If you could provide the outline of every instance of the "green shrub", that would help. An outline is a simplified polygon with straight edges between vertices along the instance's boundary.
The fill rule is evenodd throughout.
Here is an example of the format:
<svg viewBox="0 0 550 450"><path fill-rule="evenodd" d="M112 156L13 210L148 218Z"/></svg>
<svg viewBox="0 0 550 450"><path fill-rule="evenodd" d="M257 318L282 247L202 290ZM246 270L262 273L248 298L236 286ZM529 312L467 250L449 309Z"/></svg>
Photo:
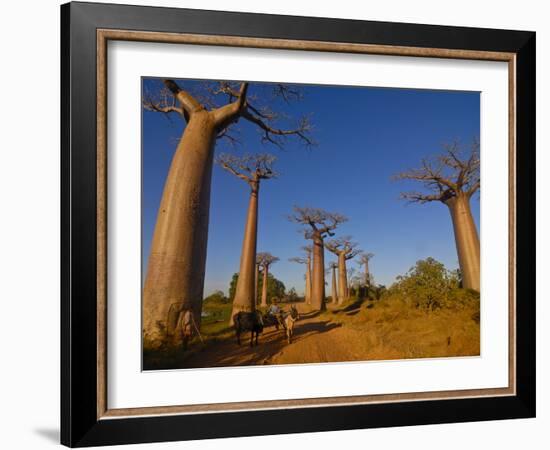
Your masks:
<svg viewBox="0 0 550 450"><path fill-rule="evenodd" d="M217 303L226 304L230 302L230 299L224 295L224 293L220 290L218 290L213 293L205 298L203 302L204 304L211 303Z"/></svg>
<svg viewBox="0 0 550 450"><path fill-rule="evenodd" d="M420 309L431 311L443 308L463 309L467 307L479 307L479 292L460 288L460 272L447 270L444 265L433 258L430 257L424 260L420 260L404 275L397 277L397 281L386 291L382 294L382 298L400 298L410 306Z"/></svg>

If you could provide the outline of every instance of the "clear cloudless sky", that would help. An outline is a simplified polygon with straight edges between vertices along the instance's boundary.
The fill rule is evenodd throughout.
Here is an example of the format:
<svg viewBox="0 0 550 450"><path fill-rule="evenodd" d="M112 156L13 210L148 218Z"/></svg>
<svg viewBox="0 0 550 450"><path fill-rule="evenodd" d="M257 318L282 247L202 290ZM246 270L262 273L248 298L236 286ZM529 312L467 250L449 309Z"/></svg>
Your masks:
<svg viewBox="0 0 550 450"><path fill-rule="evenodd" d="M398 198L401 191L422 189L413 182L391 181L391 175L419 166L421 158L442 152L442 144L457 140L467 148L480 133L480 98L478 92L444 91L385 88L328 86L301 86L304 96L300 102L291 104L277 103L278 110L293 118L309 113L314 128L312 134L318 145L308 150L298 139L287 139L283 151L270 144L262 144L257 128L242 120L237 125L241 144L232 148L222 141L217 142L216 152L251 153L271 153L277 156L276 171L281 174L277 179L265 180L261 185L258 236L258 252L267 251L280 258L270 271L289 288L294 287L299 294L304 292L304 267L287 259L303 254L300 249L306 243L298 225L287 221L293 205L317 207L347 215L349 221L338 228L336 236L351 235L363 250L374 253L370 266L377 283L390 285L397 275L404 274L417 260L432 256L451 269L459 267L448 208L440 203L410 204ZM249 192L247 184L215 165L213 170L205 291L205 296L219 289L227 294L232 273L238 272ZM170 116L143 110L143 134L142 267L145 274L158 208L169 166L179 138L185 127L184 121L175 115ZM144 93L159 90L159 80L143 79ZM479 231L479 195L472 197L472 211ZM180 81L180 85L190 88L197 86L196 81ZM336 258L326 251L326 265ZM348 266L359 268L352 260Z"/></svg>

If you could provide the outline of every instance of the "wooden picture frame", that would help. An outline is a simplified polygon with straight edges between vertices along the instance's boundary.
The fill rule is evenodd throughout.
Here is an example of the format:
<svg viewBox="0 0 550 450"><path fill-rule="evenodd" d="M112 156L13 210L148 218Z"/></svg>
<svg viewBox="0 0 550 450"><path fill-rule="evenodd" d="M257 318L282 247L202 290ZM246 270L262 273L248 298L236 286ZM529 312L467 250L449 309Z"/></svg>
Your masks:
<svg viewBox="0 0 550 450"><path fill-rule="evenodd" d="M61 443L71 447L320 431L455 422L535 417L535 33L530 32L252 14L85 3L69 3L61 7L61 45L62 65L61 114L62 118L61 191L62 212L61 247L61 356ZM118 40L315 51L505 61L509 68L509 210L510 285L509 290L509 386L505 388L287 400L191 406L179 405L122 410L110 409L107 404L106 329L106 235L106 138L107 134L106 101L106 45L109 40Z"/></svg>

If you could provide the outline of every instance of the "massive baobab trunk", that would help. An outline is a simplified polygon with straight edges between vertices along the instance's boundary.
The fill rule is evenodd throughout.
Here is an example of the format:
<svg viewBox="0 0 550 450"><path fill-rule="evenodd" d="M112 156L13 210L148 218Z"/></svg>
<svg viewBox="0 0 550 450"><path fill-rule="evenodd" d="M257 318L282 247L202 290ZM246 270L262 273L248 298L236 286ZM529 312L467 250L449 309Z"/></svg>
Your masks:
<svg viewBox="0 0 550 450"><path fill-rule="evenodd" d="M325 300L325 278L324 255L324 236L334 236L333 230L335 230L339 224L344 222L348 219L340 214L328 212L318 208L299 207L294 206L294 214L289 216L290 221L306 226L304 237L313 241L313 269L311 287L311 305L313 309L320 310L326 309Z"/></svg>
<svg viewBox="0 0 550 450"><path fill-rule="evenodd" d="M144 336L153 346L160 345L164 339L163 325L167 326L168 311L171 305L179 303L185 308L193 311L195 322L199 325L202 305L208 231L210 191L215 135L215 122L210 112L202 111L193 114L177 147L165 184L152 242L143 294L143 322Z"/></svg>
<svg viewBox="0 0 550 450"><path fill-rule="evenodd" d="M321 311L326 309L325 300L325 284L324 249L324 245L323 238L318 235L314 235L313 240L313 274L312 287L311 304L314 309Z"/></svg>
<svg viewBox="0 0 550 450"><path fill-rule="evenodd" d="M362 253L360 257L359 264L360 266L364 266L364 282L366 290L365 295L370 297L370 290L372 279L370 272L369 264L370 260L374 255L373 253Z"/></svg>
<svg viewBox="0 0 550 450"><path fill-rule="evenodd" d="M480 170L479 143L474 139L470 154L462 159L460 149L457 143L445 146L446 153L438 156L432 160L422 159L422 168L413 170L396 175L396 179L414 180L423 183L426 188L430 190L429 194L417 192L403 192L401 197L412 202L424 203L436 201L442 202L448 206L451 214L461 274L464 288L474 289L479 292L480 288L480 255L479 238L470 207L470 197L480 189Z"/></svg>
<svg viewBox="0 0 550 450"><path fill-rule="evenodd" d="M342 304L349 296L349 289L348 285L347 276L346 257L344 252L340 252L338 255L338 263L339 285L339 289L338 304Z"/></svg>
<svg viewBox="0 0 550 450"><path fill-rule="evenodd" d="M480 291L480 244L476 226L473 219L470 207L469 196L463 194L452 198L445 202L449 208L452 220L456 245L462 277L463 287Z"/></svg>
<svg viewBox="0 0 550 450"><path fill-rule="evenodd" d="M348 274L346 261L351 259L361 252L357 248L357 243L351 241L351 236L345 236L335 239L333 239L325 243L326 248L338 257L338 267L339 281L338 286L339 288L338 303L341 304L349 298L350 292L348 281Z"/></svg>
<svg viewBox="0 0 550 450"><path fill-rule="evenodd" d="M233 317L241 311L253 312L256 307L255 267L258 262L266 265L266 261L258 261L256 253L258 217L258 209L260 181L264 179L269 179L276 176L272 169L275 157L267 154L247 155L240 157L223 154L216 160L223 168L235 176L245 181L250 186L250 197L242 249L239 273L230 321L233 325Z"/></svg>
<svg viewBox="0 0 550 450"><path fill-rule="evenodd" d="M337 264L333 264L331 265L332 275L332 291L331 289L332 303L334 304L338 304L338 291L337 287L336 274Z"/></svg>
<svg viewBox="0 0 550 450"><path fill-rule="evenodd" d="M242 249L239 273L230 321L231 325L233 316L241 311L251 312L255 310L255 276L256 256L257 234L259 182L251 188L250 197Z"/></svg>
<svg viewBox="0 0 550 450"><path fill-rule="evenodd" d="M311 256L309 253L307 257L306 270L306 277L305 298L306 304L311 304L312 281L311 278L312 269L311 264Z"/></svg>
<svg viewBox="0 0 550 450"><path fill-rule="evenodd" d="M257 253L257 262L261 265L263 274L261 304L262 308L267 306L267 300L269 277L269 268L271 265L279 260L279 258L272 255L268 252Z"/></svg>
<svg viewBox="0 0 550 450"><path fill-rule="evenodd" d="M283 144L276 138L295 135L308 144L313 144L307 136L310 126L307 119L300 120L298 128L291 130L284 130L274 126L281 116L260 106L247 97L248 83L219 82L215 88L205 87L211 98L206 98L203 104L172 80L163 80L166 92L161 93L156 101L145 98L143 104L145 109L166 114L178 113L187 123L173 158L165 184L152 242L143 294L143 336L146 347L157 347L163 344L171 333L173 307L192 310L196 325L200 326L206 260L211 178L215 140L223 137L234 140L229 128L240 118L262 130L262 138L278 146ZM275 96L288 101L288 87L278 84ZM220 104L219 95L227 100L220 106L207 106Z"/></svg>

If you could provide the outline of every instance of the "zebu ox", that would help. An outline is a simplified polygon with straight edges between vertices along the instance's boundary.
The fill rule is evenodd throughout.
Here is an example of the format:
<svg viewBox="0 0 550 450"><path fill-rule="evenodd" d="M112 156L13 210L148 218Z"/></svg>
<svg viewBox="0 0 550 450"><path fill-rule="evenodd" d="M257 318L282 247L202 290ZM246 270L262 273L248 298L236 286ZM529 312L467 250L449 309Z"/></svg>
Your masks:
<svg viewBox="0 0 550 450"><path fill-rule="evenodd" d="M292 340L294 325L294 323L298 320L299 316L299 314L295 306L293 305L292 304L290 312L285 316L284 321L284 326L286 330L287 342L290 344Z"/></svg>
<svg viewBox="0 0 550 450"><path fill-rule="evenodd" d="M275 315L267 313L263 315L264 328L270 327L271 326L275 326L276 331L278 331L280 326L284 327L284 318L282 313L279 313Z"/></svg>
<svg viewBox="0 0 550 450"><path fill-rule="evenodd" d="M250 346L254 346L254 336L255 338L255 345L258 345L258 340L259 334L263 332L264 324L262 315L259 311L251 312L247 312L241 311L233 316L234 326L236 334L238 345L241 345L240 334L250 330Z"/></svg>

